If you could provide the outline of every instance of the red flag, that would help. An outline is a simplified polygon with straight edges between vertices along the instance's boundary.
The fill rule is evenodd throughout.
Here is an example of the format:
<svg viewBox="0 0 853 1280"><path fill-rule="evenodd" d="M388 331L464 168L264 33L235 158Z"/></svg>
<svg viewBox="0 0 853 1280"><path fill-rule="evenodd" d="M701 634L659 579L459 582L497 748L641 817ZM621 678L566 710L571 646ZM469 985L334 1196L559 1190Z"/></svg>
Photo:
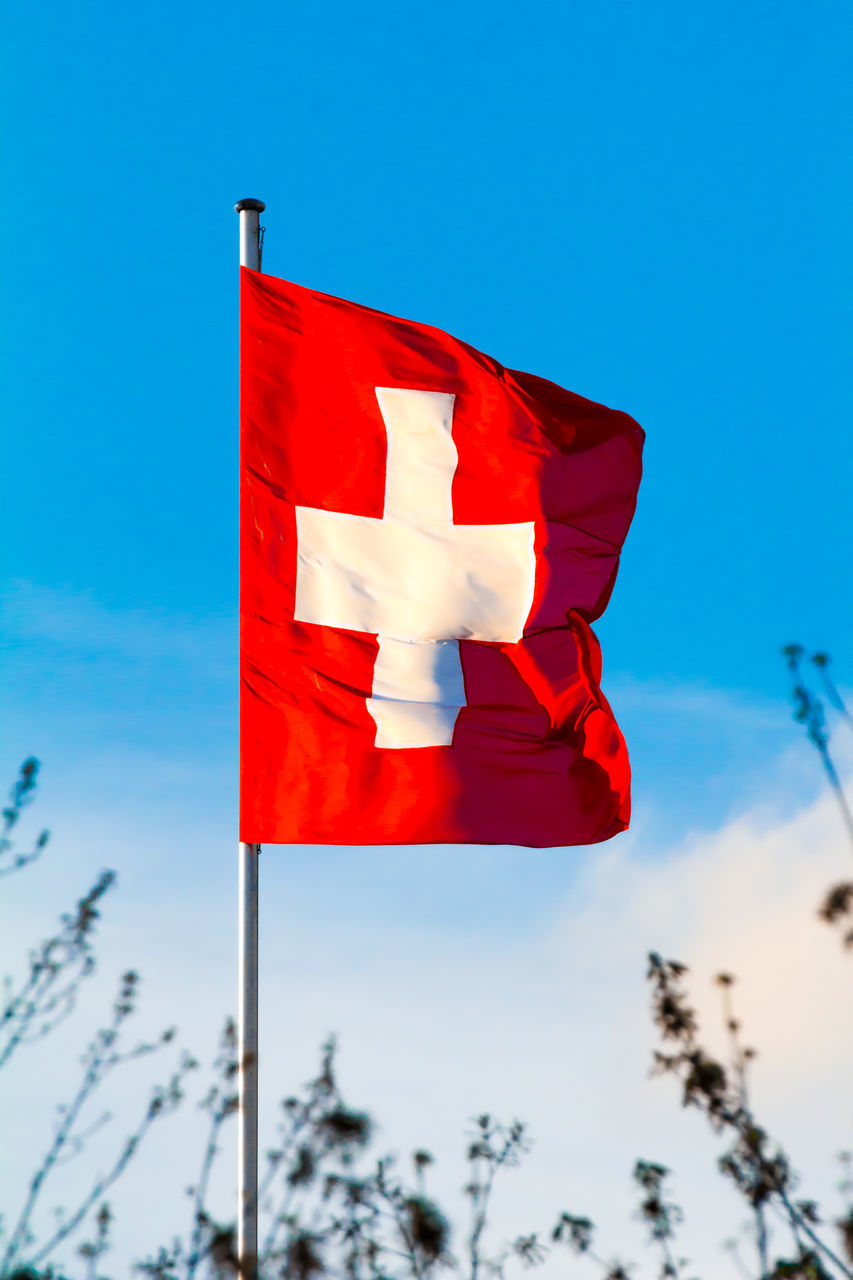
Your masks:
<svg viewBox="0 0 853 1280"><path fill-rule="evenodd" d="M630 773L625 744L600 688L601 652L590 627L608 601L637 497L643 433L633 420L534 376L513 371L441 331L242 269L241 728L241 840L349 844L468 842L552 846L602 841L628 826Z"/></svg>

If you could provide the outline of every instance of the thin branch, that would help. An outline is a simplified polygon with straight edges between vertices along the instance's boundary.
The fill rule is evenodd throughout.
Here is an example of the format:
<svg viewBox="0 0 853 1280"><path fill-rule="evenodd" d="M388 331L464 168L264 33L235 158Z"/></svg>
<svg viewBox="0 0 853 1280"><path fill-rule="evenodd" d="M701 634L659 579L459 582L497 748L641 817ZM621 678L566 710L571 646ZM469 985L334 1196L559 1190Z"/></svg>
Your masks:
<svg viewBox="0 0 853 1280"><path fill-rule="evenodd" d="M186 1272L187 1280L193 1278L203 1255L202 1246L203 1227L210 1221L205 1208L210 1177L216 1156L219 1151L219 1135L227 1118L236 1112L238 1103L231 1087L237 1069L236 1052L236 1030L230 1018L226 1023L220 1043L220 1053L216 1063L221 1082L213 1087L204 1104L210 1112L210 1126L201 1169L194 1193L193 1224L187 1258Z"/></svg>
<svg viewBox="0 0 853 1280"><path fill-rule="evenodd" d="M730 1129L736 1136L735 1146L720 1159L720 1166L753 1208L777 1203L784 1207L795 1241L801 1231L822 1255L853 1280L853 1273L813 1230L802 1205L792 1203L791 1194L793 1176L789 1160L780 1146L771 1152L767 1135L744 1102L739 1086L732 1091L725 1069L705 1052L698 1043L696 1013L687 1003L681 983L687 967L651 954L648 978L652 982L654 1019L664 1039L676 1042L680 1051L673 1054L655 1053L655 1071L674 1073L682 1081L684 1105L695 1105L703 1110L715 1131ZM766 1237L759 1245L763 1252L762 1269L765 1274ZM731 986L732 978L722 974L723 985ZM757 1221L760 1229L763 1220L759 1215Z"/></svg>
<svg viewBox="0 0 853 1280"><path fill-rule="evenodd" d="M848 838L853 846L853 815L829 748L829 737L823 703L807 686L802 675L801 667L804 651L800 644L788 644L782 651L792 682L791 695L794 706L793 715L796 722L804 725L809 740L818 752L832 791L836 798ZM816 662L825 683L828 678L826 671L827 655L816 655L816 659L824 659L824 663ZM834 695L847 716L846 708L836 690Z"/></svg>
<svg viewBox="0 0 853 1280"><path fill-rule="evenodd" d="M110 1024L96 1034L87 1051L85 1070L76 1094L69 1105L61 1111L61 1119L51 1144L31 1182L25 1202L0 1264L0 1275L5 1274L18 1259L22 1248L29 1238L30 1222L47 1180L74 1137L74 1127L84 1106L108 1073L123 1064L151 1052L158 1046L142 1043L126 1053L118 1052L119 1034L125 1021L134 1011L138 975L130 971L123 975ZM118 1161L118 1171L96 1186L95 1200L99 1198L124 1168L136 1149L138 1138L132 1135ZM172 1097L171 1088L177 1088L174 1079L169 1091L155 1092L146 1113L146 1126ZM90 1192L70 1220L77 1226L94 1202ZM169 1043L174 1032L165 1032L159 1044ZM63 1240L71 1228L62 1226L58 1237ZM53 1248L56 1238L52 1237L48 1247ZM41 1248L36 1257L47 1256Z"/></svg>
<svg viewBox="0 0 853 1280"><path fill-rule="evenodd" d="M40 767L38 759L31 757L24 761L20 769L18 778L10 791L10 802L2 811L2 827L0 827L0 877L16 872L40 857L49 840L49 831L43 830L36 839L31 849L23 853L13 853L14 844L9 835L19 820L23 809L32 801L37 785L38 774Z"/></svg>
<svg viewBox="0 0 853 1280"><path fill-rule="evenodd" d="M180 1078L178 1073L166 1088L156 1088L136 1129L125 1141L124 1145L111 1170L96 1182L73 1214L33 1256L29 1261L34 1267L47 1259L56 1247L72 1234L85 1219L93 1207L124 1172L154 1121L174 1108L181 1099Z"/></svg>
<svg viewBox="0 0 853 1280"><path fill-rule="evenodd" d="M817 652L812 655L811 661L820 673L820 678L830 704L838 711L850 727L853 728L853 715L847 707L841 694L830 674L829 669L831 658L827 652Z"/></svg>
<svg viewBox="0 0 853 1280"><path fill-rule="evenodd" d="M7 999L0 1015L0 1038L5 1037L5 1042L0 1049L0 1069L6 1064L20 1045L29 1039L34 1021L47 1018L47 1031L64 1018L73 1005L80 982L95 971L95 962L92 950L92 936L96 922L100 918L99 901L115 882L115 872L105 870L98 878L90 890L78 903L74 913L61 916L61 930L30 956L30 973L19 992ZM71 974L64 986L56 990L56 983Z"/></svg>

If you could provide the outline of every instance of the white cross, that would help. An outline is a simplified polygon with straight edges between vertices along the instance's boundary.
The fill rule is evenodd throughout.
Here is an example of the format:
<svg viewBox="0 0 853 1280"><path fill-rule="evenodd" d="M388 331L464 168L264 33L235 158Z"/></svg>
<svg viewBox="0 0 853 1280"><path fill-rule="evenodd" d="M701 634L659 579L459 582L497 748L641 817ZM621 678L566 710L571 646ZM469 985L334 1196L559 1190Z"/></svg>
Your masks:
<svg viewBox="0 0 853 1280"><path fill-rule="evenodd" d="M450 745L457 715L465 700L458 639L511 643L520 639L534 598L534 523L454 525L451 492L458 456L452 433L454 394L378 386L375 391L388 436L384 512L382 519L296 506L297 540L295 620L378 635L379 648L367 708L376 725L377 748L406 748Z"/></svg>

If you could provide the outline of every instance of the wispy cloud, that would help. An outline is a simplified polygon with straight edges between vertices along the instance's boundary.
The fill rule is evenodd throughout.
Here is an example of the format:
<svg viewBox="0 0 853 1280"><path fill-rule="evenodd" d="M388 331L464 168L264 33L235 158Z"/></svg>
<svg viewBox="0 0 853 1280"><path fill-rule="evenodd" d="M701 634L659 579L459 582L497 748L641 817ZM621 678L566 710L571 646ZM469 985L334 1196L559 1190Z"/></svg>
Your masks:
<svg viewBox="0 0 853 1280"><path fill-rule="evenodd" d="M778 801L790 764L786 760L766 780L764 796L731 822L673 843L650 858L642 832L601 847L560 852L567 868L561 892L551 876L534 920L503 914L498 927L483 907L452 927L424 913L416 886L432 851L353 852L362 873L337 888L331 851L317 849L296 868L297 851L271 849L264 854L262 898L263 1126L271 1131L277 1098L311 1073L318 1042L330 1028L341 1034L343 1081L354 1103L372 1108L382 1124L381 1144L402 1152L426 1143L436 1151L433 1187L464 1219L464 1131L468 1117L483 1109L529 1120L536 1146L522 1169L509 1174L496 1200L495 1237L543 1227L559 1209L588 1213L600 1223L601 1252L645 1256L628 1177L636 1156L660 1160L675 1169L675 1191L687 1210L681 1246L702 1275L727 1275L719 1244L747 1216L714 1171L719 1146L695 1115L681 1111L673 1081L647 1079L652 1044L643 977L646 952L652 947L687 963L711 1048L721 1047L723 1036L712 978L722 968L738 975L736 997L748 1040L759 1048L753 1096L760 1115L787 1144L808 1193L835 1207L833 1155L851 1136L849 1089L853 1039L847 1014L853 969L834 932L817 922L814 911L826 886L853 869L829 795L787 813ZM209 1045L221 1015L234 1004L233 865L224 847L186 848L150 814L120 852L127 871L104 926L104 972L133 960L145 974L147 1018L180 1024L191 1045ZM196 1150L200 1135L189 1112L167 1144L144 1156L123 1197L130 1251L141 1248L148 1222L179 1225L180 1190L189 1175L168 1152ZM452 857L480 880L491 902L516 873L516 862L461 848ZM15 1135L40 1119L44 1091L60 1096L58 1064L41 1075L37 1098L22 1076L16 1100ZM377 910L377 881L384 861L412 868ZM216 1194L222 1213L230 1212L233 1193L229 1148ZM195 867L198 893L189 874L169 878L169 856ZM86 853L85 833L66 832L75 861ZM156 875L146 873L146 842L157 845ZM535 854L523 854L533 881L545 865ZM12 919L6 937L12 943L24 923ZM308 892L311 877L325 892Z"/></svg>
<svg viewBox="0 0 853 1280"><path fill-rule="evenodd" d="M93 659L142 663L178 663L192 668L196 674L216 679L227 676L236 662L237 620L235 616L178 614L150 607L134 609L108 607L91 592L60 590L17 580L8 585L0 596L2 623L7 643L47 646L65 653L68 659Z"/></svg>
<svg viewBox="0 0 853 1280"><path fill-rule="evenodd" d="M743 730L777 729L787 723L788 717L784 705L777 701L758 699L754 693L724 689L708 684L659 679L642 680L618 675L606 683L607 698L620 710L678 717L729 728L734 731Z"/></svg>
<svg viewBox="0 0 853 1280"><path fill-rule="evenodd" d="M210 614L203 616L170 612L150 605L132 609L110 606L91 591L57 589L22 580L13 580L0 591L0 614L7 642L50 644L80 657L90 655L138 661L180 661L216 677L224 673L235 660L237 637L237 615ZM738 728L775 729L786 723L787 713L779 702L760 700L751 693L659 678L644 680L618 674L607 681L607 695L621 710L680 717Z"/></svg>

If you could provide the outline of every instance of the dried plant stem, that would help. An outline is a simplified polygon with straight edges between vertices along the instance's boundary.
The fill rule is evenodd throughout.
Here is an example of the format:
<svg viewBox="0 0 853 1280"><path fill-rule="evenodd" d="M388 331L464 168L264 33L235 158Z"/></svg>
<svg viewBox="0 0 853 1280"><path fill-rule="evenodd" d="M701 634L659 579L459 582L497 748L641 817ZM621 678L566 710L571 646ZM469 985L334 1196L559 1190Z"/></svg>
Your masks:
<svg viewBox="0 0 853 1280"><path fill-rule="evenodd" d="M25 852L14 852L14 846L10 834L19 821L22 811L34 797L40 765L37 759L31 757L23 762L17 779L10 792L10 802L2 811L2 826L0 826L0 877L19 871L40 857L49 840L49 831L43 830L36 839L31 849Z"/></svg>
<svg viewBox="0 0 853 1280"><path fill-rule="evenodd" d="M6 1000L0 1018L0 1068L4 1067L19 1046L33 1036L37 1037L47 1033L70 1013L81 981L94 972L95 964L92 948L92 933L99 916L99 901L115 882L114 872L104 871L87 894L79 901L75 913L63 916L61 930L31 955L29 975L17 994ZM64 985L57 985L65 978Z"/></svg>
<svg viewBox="0 0 853 1280"><path fill-rule="evenodd" d="M199 1176L193 1198L193 1222L186 1265L186 1280L192 1280L203 1257L203 1229L206 1219L205 1207L211 1172L219 1149L218 1140L227 1113L221 1107L212 1110L206 1145Z"/></svg>
<svg viewBox="0 0 853 1280"><path fill-rule="evenodd" d="M806 686L800 666L805 652L800 644L789 644L782 650L792 681L791 695L794 703L794 718L806 728L809 740L818 752L832 791L836 798L849 841L853 847L853 815L829 748L829 734L825 724L825 715L822 701ZM831 699L846 718L850 719L847 709L827 672L829 657L825 654L817 654L814 660L820 671L825 686L832 690Z"/></svg>
<svg viewBox="0 0 853 1280"><path fill-rule="evenodd" d="M147 1131L160 1111L151 1102L148 1106L137 1128L125 1141L121 1152L110 1171L96 1182L73 1215L43 1244L31 1258L30 1263L34 1266L39 1265L49 1257L56 1247L72 1234L81 1224L98 1201L102 1199L105 1193L121 1176L136 1153Z"/></svg>
<svg viewBox="0 0 853 1280"><path fill-rule="evenodd" d="M74 1137L74 1128L85 1105L107 1075L119 1065L152 1052L158 1045L145 1043L124 1054L117 1051L118 1039L123 1023L134 1011L134 999L139 976L129 971L123 976L110 1023L96 1035L89 1047L84 1073L77 1091L69 1106L61 1111L62 1117L50 1146L30 1183L27 1196L0 1263L0 1276L7 1274L13 1265L18 1263L23 1247L29 1243L32 1217L44 1188L53 1170L69 1147L79 1151L83 1136ZM77 1209L35 1253L31 1261L41 1262L80 1225L97 1201L124 1171L148 1128L169 1102L175 1103L180 1099L179 1078L174 1076L168 1090L155 1089L139 1127L126 1140L119 1156L109 1173L97 1181L92 1189L84 1196ZM175 1033L166 1032L159 1043L167 1043Z"/></svg>
<svg viewBox="0 0 853 1280"><path fill-rule="evenodd" d="M41 1165L31 1180L28 1194L15 1228L12 1233L0 1266L0 1274L5 1273L16 1259L27 1235L31 1218L45 1183L69 1139L70 1134L83 1106L98 1083L112 1040L107 1041L107 1034L102 1034L97 1043L102 1047L93 1053L76 1095L67 1109ZM114 1035L121 1021L121 1015L116 1013L109 1031Z"/></svg>
<svg viewBox="0 0 853 1280"><path fill-rule="evenodd" d="M729 1037L732 1063L735 1073L740 1104L743 1114L749 1113L749 1099L747 1075L747 1064L751 1055L742 1045L740 1039L740 1022L735 1016L731 995L732 981L725 975L721 975L717 980L720 990L726 1029ZM764 1206L761 1202L752 1205L755 1223L756 1245L761 1276L765 1275L769 1268L769 1249L768 1230Z"/></svg>
<svg viewBox="0 0 853 1280"><path fill-rule="evenodd" d="M819 671L821 680L828 699L850 727L853 728L853 715L847 707L841 694L830 674L829 669L831 660L829 655L823 651L812 655L812 661Z"/></svg>
<svg viewBox="0 0 853 1280"><path fill-rule="evenodd" d="M853 846L853 812L848 801L838 774L827 748L822 748L820 752L829 781L838 803L848 838Z"/></svg>
<svg viewBox="0 0 853 1280"><path fill-rule="evenodd" d="M836 1266L844 1277L853 1277L853 1271L816 1233L783 1189L779 1189L777 1193L787 1213L789 1222L795 1232L798 1230L807 1237L816 1250Z"/></svg>

